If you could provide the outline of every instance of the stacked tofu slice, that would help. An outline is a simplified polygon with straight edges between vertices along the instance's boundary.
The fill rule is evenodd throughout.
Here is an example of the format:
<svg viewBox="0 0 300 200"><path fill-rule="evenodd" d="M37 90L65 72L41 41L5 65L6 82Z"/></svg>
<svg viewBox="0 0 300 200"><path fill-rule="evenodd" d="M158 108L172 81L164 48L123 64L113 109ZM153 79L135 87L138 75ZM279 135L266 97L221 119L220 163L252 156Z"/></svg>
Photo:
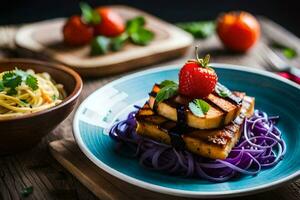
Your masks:
<svg viewBox="0 0 300 200"><path fill-rule="evenodd" d="M155 98L160 89L159 85L155 84L152 90L149 94L149 99L136 115L137 125L136 131L139 135L150 138L159 142L169 144L177 148L185 149L204 157L215 159L225 159L238 141L240 137L244 120L253 114L254 108L254 98L248 96L244 93L238 92L232 92L232 97L222 97L215 93L211 94L203 100L210 104L210 108L206 114L202 117L197 117L191 112L187 106L191 99L177 95L161 102L156 102Z"/></svg>

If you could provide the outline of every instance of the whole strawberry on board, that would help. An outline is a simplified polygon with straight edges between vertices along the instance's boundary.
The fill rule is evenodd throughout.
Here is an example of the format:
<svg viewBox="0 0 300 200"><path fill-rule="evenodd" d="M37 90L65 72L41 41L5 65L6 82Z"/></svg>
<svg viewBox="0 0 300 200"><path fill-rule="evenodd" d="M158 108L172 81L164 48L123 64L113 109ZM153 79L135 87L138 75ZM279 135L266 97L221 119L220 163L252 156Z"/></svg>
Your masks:
<svg viewBox="0 0 300 200"><path fill-rule="evenodd" d="M188 97L193 99L206 97L212 92L213 92L215 87L218 80L217 74L215 72L209 65L210 56L206 55L202 60L202 58L200 59L198 55L198 47L196 47L196 60L188 60L185 64L181 69L179 73L179 92L180 94Z"/></svg>
<svg viewBox="0 0 300 200"><path fill-rule="evenodd" d="M74 46L78 46L87 44L92 40L94 33L94 31L92 27L82 21L81 16L77 15L73 15L75 16L70 17L67 21L63 27L63 30L64 42L69 45Z"/></svg>

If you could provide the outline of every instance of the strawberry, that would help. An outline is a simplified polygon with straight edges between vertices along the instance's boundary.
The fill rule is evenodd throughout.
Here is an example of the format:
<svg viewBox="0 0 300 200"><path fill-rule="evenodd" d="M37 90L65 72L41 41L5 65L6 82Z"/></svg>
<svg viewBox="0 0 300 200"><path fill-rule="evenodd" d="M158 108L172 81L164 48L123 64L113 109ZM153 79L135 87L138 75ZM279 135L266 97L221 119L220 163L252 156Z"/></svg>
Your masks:
<svg viewBox="0 0 300 200"><path fill-rule="evenodd" d="M93 35L93 28L90 26L86 24L82 21L80 16L76 15L71 17L70 17L65 24L63 28L63 34L65 43L72 46L76 46L88 44L92 39Z"/></svg>
<svg viewBox="0 0 300 200"><path fill-rule="evenodd" d="M203 98L208 96L213 91L218 80L217 74L216 74L214 70L208 66L210 55L205 55L207 56L203 59L199 59L197 55L197 60L189 60L182 68L179 73L179 93L183 95L194 99L197 98ZM196 56L197 54L197 48L196 46Z"/></svg>

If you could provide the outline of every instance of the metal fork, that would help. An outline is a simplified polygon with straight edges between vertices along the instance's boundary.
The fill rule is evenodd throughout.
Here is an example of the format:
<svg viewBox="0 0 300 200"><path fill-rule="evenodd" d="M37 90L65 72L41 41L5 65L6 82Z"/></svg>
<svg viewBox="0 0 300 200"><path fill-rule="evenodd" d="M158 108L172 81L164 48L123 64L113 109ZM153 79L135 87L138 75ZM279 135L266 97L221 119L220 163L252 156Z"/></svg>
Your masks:
<svg viewBox="0 0 300 200"><path fill-rule="evenodd" d="M292 74L292 75L300 78L300 69L292 65L291 65L277 54L270 48L266 45L265 44L261 44L262 55L261 55L263 59L268 65L268 66L271 71L280 72L286 72Z"/></svg>

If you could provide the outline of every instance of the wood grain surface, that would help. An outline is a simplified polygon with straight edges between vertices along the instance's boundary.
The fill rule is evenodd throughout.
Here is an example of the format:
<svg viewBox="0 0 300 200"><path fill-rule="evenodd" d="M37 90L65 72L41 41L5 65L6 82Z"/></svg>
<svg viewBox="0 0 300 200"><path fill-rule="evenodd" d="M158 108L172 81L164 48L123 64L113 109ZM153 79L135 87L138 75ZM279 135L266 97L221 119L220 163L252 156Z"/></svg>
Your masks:
<svg viewBox="0 0 300 200"><path fill-rule="evenodd" d="M33 193L24 199L34 200L57 199L62 200L75 199L94 200L99 198L91 192L71 174L60 165L50 154L48 147L50 141L61 139L73 140L72 131L72 126L73 112L61 125L51 133L50 132L38 146L29 151L18 154L0 158L0 199L7 200L23 199L20 194L24 187L33 186ZM212 61L233 64L240 64L251 67L258 68L263 68L266 64L261 57L260 42L256 47L246 54L235 54L229 53L222 48L217 38L214 36L202 41L194 41L201 46L203 54L209 52L212 56ZM255 195L235 199L239 199L290 200L296 200L300 199L300 180L298 180L275 190ZM292 40L293 45L300 47L299 39L291 36L291 34L272 22L264 20L260 22L263 26L264 36L269 35L272 40L288 41ZM83 100L90 94L97 89L109 82L132 72L128 72L122 74L95 79L84 79L84 86L82 94L79 101ZM191 47L188 53L183 57L160 64L159 66L173 64L184 63L186 59L193 57L193 47ZM22 53L14 51L0 51L0 56L24 56L23 51ZM120 193L120 199L126 199L126 192ZM269 38L264 37L262 41L269 41ZM106 198L111 199L108 191ZM106 189L112 186L107 184ZM299 63L299 58L294 61ZM264 27L268 27L265 31Z"/></svg>

